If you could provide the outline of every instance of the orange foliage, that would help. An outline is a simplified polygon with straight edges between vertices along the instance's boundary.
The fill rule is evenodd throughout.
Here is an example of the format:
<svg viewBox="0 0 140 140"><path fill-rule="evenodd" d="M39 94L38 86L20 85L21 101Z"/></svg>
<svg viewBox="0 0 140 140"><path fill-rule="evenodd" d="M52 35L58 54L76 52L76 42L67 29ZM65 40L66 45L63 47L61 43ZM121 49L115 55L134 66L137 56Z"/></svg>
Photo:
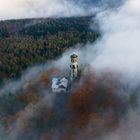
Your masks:
<svg viewBox="0 0 140 140"><path fill-rule="evenodd" d="M79 87L72 95L69 100L69 110L74 113L75 113L76 117L76 121L77 127L81 128L87 125L89 120L89 116L92 109L92 105L93 97L95 93L95 89L96 77L95 72L93 75L93 72L89 69L88 68L88 72L86 71L87 74L83 73L82 82L83 83L80 83Z"/></svg>
<svg viewBox="0 0 140 140"><path fill-rule="evenodd" d="M75 136L69 133L64 133L62 139L63 140L75 140L74 137Z"/></svg>
<svg viewBox="0 0 140 140"><path fill-rule="evenodd" d="M71 113L75 114L76 120L76 124L78 128L82 128L89 124L89 123L94 125L96 126L101 125L102 120L108 124L108 127L113 127L117 124L114 123L118 123L114 114L115 114L119 108L121 101L117 95L117 87L119 82L117 80L112 73L104 73L100 76L96 77L95 73L88 69L88 71L86 71L86 74L83 74L82 81L83 82L79 84L79 88L75 90L75 91L72 95L69 100L69 104L68 106ZM108 111L110 108L114 111L112 113L108 113ZM99 116L106 114L104 113L108 114L108 117L103 116L103 118Z"/></svg>
<svg viewBox="0 0 140 140"><path fill-rule="evenodd" d="M101 119L101 117L98 117L100 116L95 113L90 113L89 118L89 123L94 125L98 125L100 123Z"/></svg>
<svg viewBox="0 0 140 140"><path fill-rule="evenodd" d="M75 82L70 90L72 93L68 98L67 104L64 104L64 110L67 112L63 112L63 109L58 107L56 110L53 106L49 108L44 102L37 104L33 104L40 100L40 94L38 95L37 91L35 86L29 86L25 93L17 97L18 100L28 103L28 105L21 111L15 115L17 120L20 125L22 132L27 132L33 129L33 123L32 118L38 118L45 127L40 135L41 136L40 140L47 140L52 139L58 135L58 139L67 140L76 140L78 133L76 132L82 132L83 139L85 139L89 136L93 136L93 139L96 135L100 135L106 129L111 128L112 130L118 126L119 122L120 112L121 114L120 108L124 107L122 101L117 94L117 90L120 83L114 74L109 72L101 73L97 75L93 72L89 66L88 69L86 69L82 72L78 82ZM41 85L45 86L49 86L52 77L60 73L58 69L50 69L42 75L40 81L41 81ZM15 118L10 116L10 117L3 120L10 124ZM62 126L64 131L59 131L60 125ZM60 120L63 122L56 122ZM50 122L50 127L49 125Z"/></svg>
<svg viewBox="0 0 140 140"><path fill-rule="evenodd" d="M60 72L60 70L55 68L52 68L50 69L43 74L40 79L41 84L44 86L49 86L51 82L51 78L55 75L59 74Z"/></svg>
<svg viewBox="0 0 140 140"><path fill-rule="evenodd" d="M2 125L3 123L5 127L6 127L10 126L8 125L14 122L17 118L17 116L15 115L8 115L6 116L0 117L0 122Z"/></svg>
<svg viewBox="0 0 140 140"><path fill-rule="evenodd" d="M55 114L54 115L54 110L51 108L47 108L49 109L45 112L43 112L43 118L44 124L47 124L50 118L52 118Z"/></svg>
<svg viewBox="0 0 140 140"><path fill-rule="evenodd" d="M25 93L21 95L18 96L17 99L18 100L22 101L28 103L26 104L33 102L38 102L40 98L37 94L33 92L31 92L27 93L29 92Z"/></svg>

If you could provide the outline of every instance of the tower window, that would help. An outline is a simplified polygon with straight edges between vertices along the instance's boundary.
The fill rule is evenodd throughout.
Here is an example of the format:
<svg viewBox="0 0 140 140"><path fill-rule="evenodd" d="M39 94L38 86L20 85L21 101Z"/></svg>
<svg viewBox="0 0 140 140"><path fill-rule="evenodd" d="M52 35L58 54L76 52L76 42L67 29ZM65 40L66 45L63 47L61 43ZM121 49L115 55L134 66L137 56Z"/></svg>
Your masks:
<svg viewBox="0 0 140 140"><path fill-rule="evenodd" d="M72 60L73 63L76 61Z"/></svg>
<svg viewBox="0 0 140 140"><path fill-rule="evenodd" d="M74 65L71 67L74 69L77 67Z"/></svg>

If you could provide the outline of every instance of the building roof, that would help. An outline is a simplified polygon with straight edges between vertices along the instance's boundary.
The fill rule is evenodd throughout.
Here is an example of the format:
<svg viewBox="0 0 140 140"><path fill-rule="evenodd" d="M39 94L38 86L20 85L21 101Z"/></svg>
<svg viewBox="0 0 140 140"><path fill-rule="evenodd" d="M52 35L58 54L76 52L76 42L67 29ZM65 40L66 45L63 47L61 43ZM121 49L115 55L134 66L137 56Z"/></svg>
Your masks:
<svg viewBox="0 0 140 140"><path fill-rule="evenodd" d="M52 81L52 89L58 89L64 87L62 88L67 88L68 84L68 81L65 77L61 79L59 78L53 78Z"/></svg>
<svg viewBox="0 0 140 140"><path fill-rule="evenodd" d="M59 79L57 78L53 78L52 81L52 88L58 88L59 86L58 81L59 83Z"/></svg>

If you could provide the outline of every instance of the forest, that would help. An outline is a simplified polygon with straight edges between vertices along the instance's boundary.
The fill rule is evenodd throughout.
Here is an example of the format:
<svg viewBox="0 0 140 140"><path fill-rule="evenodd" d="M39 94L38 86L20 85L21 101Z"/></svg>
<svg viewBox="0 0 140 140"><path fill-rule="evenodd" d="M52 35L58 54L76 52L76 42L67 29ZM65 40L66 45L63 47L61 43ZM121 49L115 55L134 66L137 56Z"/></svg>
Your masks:
<svg viewBox="0 0 140 140"><path fill-rule="evenodd" d="M102 140L104 137L104 133L117 130L122 120L127 114L129 109L135 108L138 98L138 94L130 94L130 91L127 89L125 84L122 86L120 78L116 73L107 72L103 72L99 75L89 66L84 69L84 71L81 71L81 76L78 81L74 83L66 93L54 93L49 90L51 83L52 76L61 72L65 73L65 70L56 69L52 68L42 73L39 79L35 77L30 81L26 82L29 84L25 89L24 84L23 84L20 90L18 90L13 93L12 94L10 89L9 92L5 89L5 93L1 94L0 99L0 126L2 126L3 130L0 134L0 136L5 140L54 140L57 138L59 140L76 140L86 140L88 136L89 138L88 140L98 139ZM122 93L122 97L118 94L118 90L121 88ZM136 93L134 89L131 93ZM81 138L81 131L82 133L82 139Z"/></svg>
<svg viewBox="0 0 140 140"><path fill-rule="evenodd" d="M61 56L62 53L71 47L79 43L81 44L81 47L88 42L94 42L100 35L99 31L97 30L93 30L89 29L91 21L93 23L94 29L98 26L96 22L93 18L89 16L90 17L83 17L61 18L52 18L32 19L14 20L0 21L0 80L1 82L12 78L18 78L24 70L28 67L35 65L35 64L44 63L48 60L56 59L57 57Z"/></svg>
<svg viewBox="0 0 140 140"><path fill-rule="evenodd" d="M61 56L63 52L79 44L78 47L83 47L88 42L94 43L101 35L98 29L98 25L92 17L72 17L74 18L46 19L30 19L18 20L0 21L0 86L2 87L0 91L0 137L4 140L57 140L82 140L104 139L105 133L117 131L120 127L123 119L125 119L130 110L138 106L139 94L140 89L139 84L135 88L130 90L131 82L122 82L122 75L116 72L110 71L95 71L93 67L89 64L85 64L81 67L79 67L79 76L69 87L66 94L61 94L53 93L50 89L54 75L61 76L61 74L66 76L69 72L66 68L60 69L62 68L51 67L37 75L27 79L18 78L27 67L31 67L38 64L44 64L49 60L54 60ZM90 28L91 21L94 27ZM8 82L9 79L13 79Z"/></svg>

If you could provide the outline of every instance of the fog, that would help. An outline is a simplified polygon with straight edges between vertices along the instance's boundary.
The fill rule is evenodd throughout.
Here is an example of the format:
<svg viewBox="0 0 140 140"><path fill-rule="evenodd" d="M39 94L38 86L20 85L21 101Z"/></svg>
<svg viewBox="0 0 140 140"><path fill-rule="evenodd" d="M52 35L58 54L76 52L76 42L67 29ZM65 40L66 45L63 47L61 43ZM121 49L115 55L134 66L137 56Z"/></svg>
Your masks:
<svg viewBox="0 0 140 140"><path fill-rule="evenodd" d="M139 74L140 68L140 58L139 54L140 50L140 43L139 39L140 33L140 4L139 0L128 0L125 4L116 11L110 12L112 11L108 11L100 13L97 17L97 18L100 23L101 30L103 35L101 39L95 45L97 48L97 54L95 59L91 62L93 66L98 70L96 71L103 70L108 70L120 72L124 76L125 82L129 81L130 83L129 87L133 87L136 84L140 85L139 84L140 78ZM123 139L132 140L138 140L140 137L139 132L140 126L139 113L139 109L134 111L130 110L126 118L120 123L120 127L114 132L111 132L111 134L107 136L104 136L103 140L119 140ZM90 51L84 53L87 54L87 59L92 60L93 53ZM136 91L134 94L139 91Z"/></svg>
<svg viewBox="0 0 140 140"><path fill-rule="evenodd" d="M52 63L50 67L57 67L66 68L70 65L67 63L69 60L69 56L72 52L76 52L79 56L79 64L86 63L91 65L97 73L103 71L109 71L121 74L121 80L124 83L129 83L128 91L130 92L130 94L135 94L135 92L131 93L131 90L129 88L135 89L139 85L140 77L139 78L140 64L139 54L140 48L140 43L139 39L140 33L140 4L139 0L127 0L123 5L115 10L108 9L101 11L97 14L96 18L100 25L100 29L102 36L94 44L88 43L84 48L80 49L73 49L69 50L63 54L62 58ZM83 2L82 6L76 5L74 11L72 8L74 3L72 2L61 0L63 1L52 0L51 2L47 1L43 1L37 6L31 3L33 1L22 1L18 2L13 0L13 5L9 5L8 0L1 3L13 12L12 15L5 14L5 8L1 9L0 10L2 14L0 16L3 19L12 18L19 18L26 17L26 10L29 14L27 17L41 17L43 12L47 14L44 16L59 16L59 14L62 16L66 16L87 15L94 11L96 8L92 7L89 11L85 11ZM123 139L132 140L139 140L140 135L139 134L140 125L138 106L134 109L130 107L124 118L122 117L120 121L119 126L114 130L112 130L104 134L101 140L119 140ZM8 91L16 92L18 89L22 88L24 84L33 79L34 83L34 76L38 80L40 74L47 70L48 63L44 66L40 65L31 69L30 68L26 71L22 78L17 81L11 82L5 85L0 91L3 94ZM29 106L24 109L25 120L29 121L30 115L36 115L36 111ZM22 119L22 111L17 120L12 128L17 127L10 131L10 135L17 132L17 128L24 122ZM47 96L42 103L45 103L49 98L50 102L52 99L51 106L54 104L54 97ZM81 139L83 136L80 131L77 139ZM42 11L42 5L47 5L45 10ZM93 140L94 138L92 136L88 135L89 136L88 140ZM37 15L36 13L37 9L41 9ZM29 10L31 6L36 10ZM15 6L17 6L18 13L15 9ZM37 103L34 108L38 107ZM56 8L54 11L54 3ZM117 89L118 93L121 89ZM49 93L46 90L46 95ZM90 26L92 29L92 22ZM0 136L3 132L1 130Z"/></svg>
<svg viewBox="0 0 140 140"><path fill-rule="evenodd" d="M95 68L98 70L103 70L105 69L112 70L120 72L125 75L135 79L136 77L139 78L140 64L139 54L140 48L140 43L139 39L140 33L140 4L138 0L128 0L123 6L119 8L115 11L109 10L98 13L96 18L100 25L101 37L93 44L87 44L84 49L80 50L76 50L80 57L82 62L89 63ZM92 25L91 23L91 27L92 29Z"/></svg>
<svg viewBox="0 0 140 140"><path fill-rule="evenodd" d="M47 17L63 17L78 16L91 15L96 13L100 9L108 7L114 7L118 6L121 0L113 0L111 1L107 0L101 1L103 0L78 0L80 1L74 0L32 0L6 0L2 1L2 0L0 2L0 20L9 19L19 19L28 18Z"/></svg>

